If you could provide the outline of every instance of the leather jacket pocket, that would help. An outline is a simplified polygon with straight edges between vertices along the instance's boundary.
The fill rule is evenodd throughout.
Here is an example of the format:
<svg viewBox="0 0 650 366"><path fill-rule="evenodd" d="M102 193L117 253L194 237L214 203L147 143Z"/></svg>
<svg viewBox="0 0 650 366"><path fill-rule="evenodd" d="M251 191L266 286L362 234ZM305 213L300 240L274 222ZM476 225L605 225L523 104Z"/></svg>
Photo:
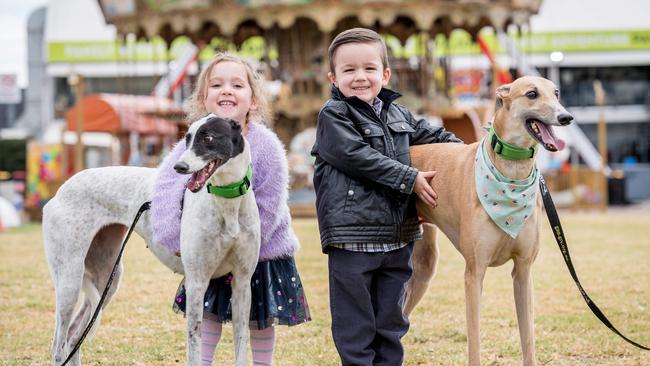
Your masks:
<svg viewBox="0 0 650 366"><path fill-rule="evenodd" d="M410 135L415 131L413 127L406 121L395 121L387 124L393 138L393 142L397 159L399 161L406 164L410 163L409 153L410 139Z"/></svg>
<svg viewBox="0 0 650 366"><path fill-rule="evenodd" d="M385 135L382 127L374 123L359 123L358 128L359 132L363 138L371 147L380 152L385 153Z"/></svg>

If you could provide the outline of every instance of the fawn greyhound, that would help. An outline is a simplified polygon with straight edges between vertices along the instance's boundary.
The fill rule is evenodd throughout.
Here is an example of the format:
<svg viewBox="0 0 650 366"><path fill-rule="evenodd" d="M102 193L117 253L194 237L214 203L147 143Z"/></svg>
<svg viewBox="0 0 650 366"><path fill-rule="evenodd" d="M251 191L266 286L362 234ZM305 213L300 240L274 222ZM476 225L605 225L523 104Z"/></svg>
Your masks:
<svg viewBox="0 0 650 366"><path fill-rule="evenodd" d="M537 191L537 171L535 165L535 154L538 144L551 152L564 148L564 142L555 136L552 127L568 125L573 118L560 103L558 89L551 81L538 77L523 77L497 89L494 119L489 136L471 145L449 144L434 144L411 147L412 166L422 171L438 171L431 184L438 195L438 207L434 209L418 200L418 212L425 223L433 224L442 230L465 259L465 288L468 343L468 365L475 366L480 364L479 313L482 284L487 267L499 266L512 259L514 263L512 274L523 361L523 365L535 365L533 310L533 291L531 268L540 247L539 230L542 203ZM408 285L404 312L409 314L424 294L435 272L438 256L435 227L425 224L424 239L416 244L413 259L414 273ZM505 180L505 186L490 186L493 182ZM519 191L520 183L526 181L529 187ZM481 160L487 162L487 166L478 166ZM498 215L510 212L503 219ZM514 212L524 213L518 216Z"/></svg>

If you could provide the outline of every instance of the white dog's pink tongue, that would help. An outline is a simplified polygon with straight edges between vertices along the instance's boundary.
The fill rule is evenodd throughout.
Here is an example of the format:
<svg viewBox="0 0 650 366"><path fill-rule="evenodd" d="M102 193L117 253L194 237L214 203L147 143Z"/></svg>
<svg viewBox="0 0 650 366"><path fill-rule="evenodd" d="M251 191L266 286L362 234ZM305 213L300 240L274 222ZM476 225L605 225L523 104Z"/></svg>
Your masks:
<svg viewBox="0 0 650 366"><path fill-rule="evenodd" d="M537 123L537 126L540 132L541 139L544 144L546 149L552 151L556 151L561 150L566 146L565 141L561 139L556 137L552 130L552 127L546 125L542 123Z"/></svg>
<svg viewBox="0 0 650 366"><path fill-rule="evenodd" d="M192 174L186 185L187 189L188 189L193 192L196 192L199 188L200 190L200 186L197 181L197 177L196 177L198 172L196 172Z"/></svg>
<svg viewBox="0 0 650 366"><path fill-rule="evenodd" d="M195 192L201 189L201 188L205 182L207 177L206 178L207 172L203 169L200 170L192 174L186 186L190 191Z"/></svg>

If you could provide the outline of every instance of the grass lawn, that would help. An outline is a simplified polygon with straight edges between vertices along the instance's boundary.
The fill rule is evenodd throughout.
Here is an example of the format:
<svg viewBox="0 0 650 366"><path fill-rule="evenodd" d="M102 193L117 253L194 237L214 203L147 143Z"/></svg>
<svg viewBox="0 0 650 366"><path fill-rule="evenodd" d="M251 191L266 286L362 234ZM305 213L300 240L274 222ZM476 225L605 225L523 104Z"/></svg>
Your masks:
<svg viewBox="0 0 650 366"><path fill-rule="evenodd" d="M595 302L624 334L645 345L650 343L650 211L611 211L607 214L561 212L565 232L577 272L586 290ZM104 313L96 337L82 346L82 362L93 365L158 365L185 364L185 319L171 310L172 299L181 277L170 272L149 253L141 239L135 235L128 244L124 260L125 271L117 294ZM650 353L631 346L612 333L590 313L570 276L544 219L543 246L534 267L537 356L539 365L650 365ZM2 296L2 313L0 317L0 365L49 365L50 342L54 325L54 291L43 252L40 225L31 225L0 233L0 292ZM427 294L411 317L411 330L404 339L407 365L464 365L466 357L466 340L462 258L445 239L441 246L441 258L438 273ZM337 365L338 357L330 336L326 255L321 255L316 220L294 220L294 227L303 245L297 259L314 321L292 328L278 327L275 360L276 365ZM510 276L511 264L489 270L485 280L481 317L482 365L520 365L519 341ZM232 365L232 328L227 325L214 364Z"/></svg>

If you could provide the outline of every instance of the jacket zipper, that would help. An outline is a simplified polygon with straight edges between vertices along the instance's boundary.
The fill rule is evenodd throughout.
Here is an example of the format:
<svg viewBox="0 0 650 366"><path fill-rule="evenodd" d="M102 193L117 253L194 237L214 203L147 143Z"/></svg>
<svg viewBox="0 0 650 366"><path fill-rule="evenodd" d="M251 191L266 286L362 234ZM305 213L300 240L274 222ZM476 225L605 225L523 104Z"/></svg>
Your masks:
<svg viewBox="0 0 650 366"><path fill-rule="evenodd" d="M388 141L389 145L392 150L393 159L397 159L396 150L394 145L394 141L387 126L387 111L391 104L384 104L378 118L380 120L380 124ZM391 210L391 213L393 217L393 221L397 224L396 228L397 244L401 244L401 222L399 218L399 202L393 202L393 206L397 209ZM394 201L392 195L391 196L391 201Z"/></svg>
<svg viewBox="0 0 650 366"><path fill-rule="evenodd" d="M384 103L379 117L377 115L372 107L366 103L364 107L366 110L371 112L371 116L378 122L383 131L387 141L387 145L390 149L390 157L395 160L397 158L393 139L387 126L386 119L387 121L387 113L390 103ZM397 240L396 244L401 244L402 237L401 234L401 222L399 218L399 202L395 202L396 200L391 195L390 199L391 203L395 209L391 210L391 215L393 219L393 222L396 222L396 236Z"/></svg>

